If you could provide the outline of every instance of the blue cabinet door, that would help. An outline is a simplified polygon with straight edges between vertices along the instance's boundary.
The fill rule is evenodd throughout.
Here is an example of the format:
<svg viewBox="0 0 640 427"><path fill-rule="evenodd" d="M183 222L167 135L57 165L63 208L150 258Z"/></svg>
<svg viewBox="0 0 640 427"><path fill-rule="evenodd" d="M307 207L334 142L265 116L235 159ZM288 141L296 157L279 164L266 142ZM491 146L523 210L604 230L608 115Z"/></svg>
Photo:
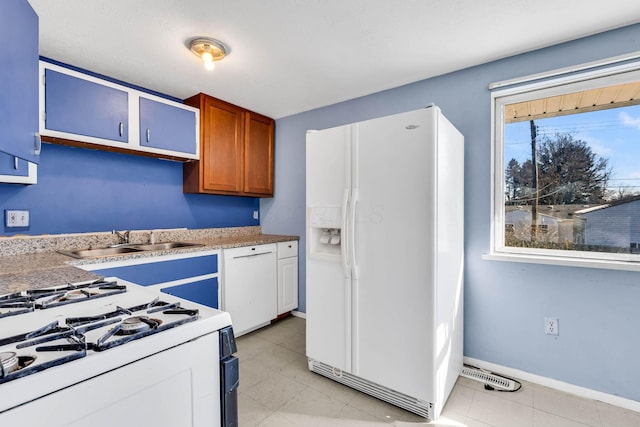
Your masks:
<svg viewBox="0 0 640 427"><path fill-rule="evenodd" d="M143 263L134 265L101 269L93 269L92 271L105 277L114 276L135 283L139 285L146 286L210 274L216 273L218 265L217 255L209 255L198 257L156 262Z"/></svg>
<svg viewBox="0 0 640 427"><path fill-rule="evenodd" d="M196 116L195 112L183 109L164 103L141 97L139 98L140 119L140 145L145 146L192 154L196 154Z"/></svg>
<svg viewBox="0 0 640 427"><path fill-rule="evenodd" d="M0 4L0 127L0 151L37 163L39 158L34 149L35 135L38 131L38 17L26 0L3 0Z"/></svg>
<svg viewBox="0 0 640 427"><path fill-rule="evenodd" d="M45 69L45 129L121 142L128 142L128 93L124 91L94 82L48 69Z"/></svg>
<svg viewBox="0 0 640 427"><path fill-rule="evenodd" d="M161 289L162 292L181 298L218 309L219 308L218 299L218 278L212 278L205 280L179 285Z"/></svg>
<svg viewBox="0 0 640 427"><path fill-rule="evenodd" d="M0 176L9 176L24 177L28 176L28 162L25 161L12 155L5 154L0 152ZM2 182L1 178L0 182Z"/></svg>

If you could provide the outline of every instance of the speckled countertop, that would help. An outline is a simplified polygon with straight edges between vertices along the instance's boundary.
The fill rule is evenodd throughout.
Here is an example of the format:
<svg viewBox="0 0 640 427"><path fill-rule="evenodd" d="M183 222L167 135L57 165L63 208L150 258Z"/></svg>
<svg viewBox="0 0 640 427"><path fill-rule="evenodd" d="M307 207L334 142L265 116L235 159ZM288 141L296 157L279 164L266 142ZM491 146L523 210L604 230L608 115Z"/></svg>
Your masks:
<svg viewBox="0 0 640 427"><path fill-rule="evenodd" d="M116 237L110 233L91 233L43 236L25 236L0 239L0 295L28 289L42 288L95 280L102 276L82 269L75 266L121 260L152 257L180 253L248 246L298 240L299 236L270 235L261 233L261 227L235 227L231 228L201 229L195 230L180 229L170 230L154 230L156 243L174 241L197 243L203 246L178 248L168 250L136 252L107 257L79 259L58 253L57 250L70 250L94 247L105 247L119 242ZM131 231L130 243L147 243L150 230Z"/></svg>

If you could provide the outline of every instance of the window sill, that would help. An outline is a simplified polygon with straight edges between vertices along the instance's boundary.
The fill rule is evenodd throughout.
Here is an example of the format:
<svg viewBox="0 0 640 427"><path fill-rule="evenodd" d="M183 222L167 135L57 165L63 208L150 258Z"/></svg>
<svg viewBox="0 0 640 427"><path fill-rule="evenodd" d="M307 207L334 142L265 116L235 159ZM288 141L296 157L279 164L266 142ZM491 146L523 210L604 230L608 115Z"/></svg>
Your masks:
<svg viewBox="0 0 640 427"><path fill-rule="evenodd" d="M482 259L487 260L527 263L575 267L633 271L640 271L640 262L628 261L599 260L565 257L524 254L502 253L482 254Z"/></svg>

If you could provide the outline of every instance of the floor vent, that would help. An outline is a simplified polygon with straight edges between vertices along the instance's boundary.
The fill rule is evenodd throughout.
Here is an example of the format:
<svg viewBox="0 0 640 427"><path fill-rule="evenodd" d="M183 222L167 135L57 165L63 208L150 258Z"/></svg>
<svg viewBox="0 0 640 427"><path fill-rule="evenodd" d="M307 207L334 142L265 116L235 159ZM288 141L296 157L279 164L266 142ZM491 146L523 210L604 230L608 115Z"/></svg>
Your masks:
<svg viewBox="0 0 640 427"><path fill-rule="evenodd" d="M460 375L467 378L489 385L495 388L512 391L516 390L516 383L512 380L492 373L486 372L474 367L464 366Z"/></svg>
<svg viewBox="0 0 640 427"><path fill-rule="evenodd" d="M414 413L428 419L433 419L433 412L434 408L432 403L423 401L353 375L339 370L338 369L312 359L308 359L309 366L310 370L338 382L367 394Z"/></svg>

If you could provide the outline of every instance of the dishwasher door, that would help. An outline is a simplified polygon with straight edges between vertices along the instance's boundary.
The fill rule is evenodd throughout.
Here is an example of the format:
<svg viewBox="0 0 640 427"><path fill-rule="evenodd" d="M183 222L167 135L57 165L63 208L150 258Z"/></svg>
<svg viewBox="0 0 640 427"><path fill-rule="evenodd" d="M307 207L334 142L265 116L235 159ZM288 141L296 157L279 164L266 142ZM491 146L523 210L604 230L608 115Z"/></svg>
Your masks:
<svg viewBox="0 0 640 427"><path fill-rule="evenodd" d="M222 297L223 303L221 309L230 313L235 336L239 336L269 324L277 315L277 244L268 244L224 250L224 261Z"/></svg>

